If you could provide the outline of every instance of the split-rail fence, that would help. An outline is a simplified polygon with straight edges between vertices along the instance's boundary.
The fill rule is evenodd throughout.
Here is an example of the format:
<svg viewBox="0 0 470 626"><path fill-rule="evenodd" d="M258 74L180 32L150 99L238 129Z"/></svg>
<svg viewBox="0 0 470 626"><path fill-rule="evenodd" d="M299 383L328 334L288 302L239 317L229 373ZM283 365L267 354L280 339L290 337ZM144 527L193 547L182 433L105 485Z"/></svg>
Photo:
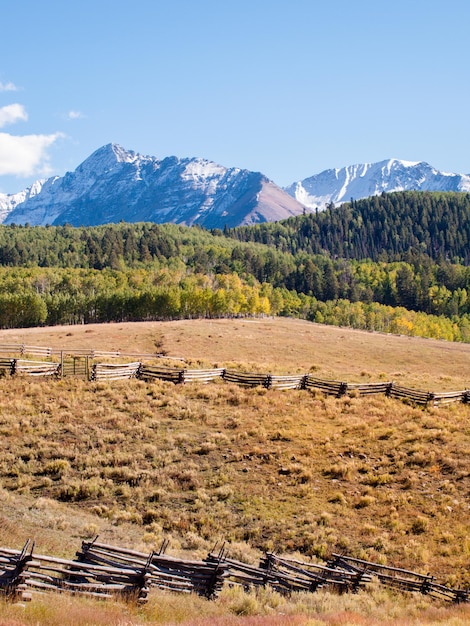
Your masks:
<svg viewBox="0 0 470 626"><path fill-rule="evenodd" d="M155 360L162 355L137 355L91 350L71 350L64 356L65 351L20 344L8 345L0 345L0 354L38 355L50 359L57 355L61 357L61 361L29 360L24 358L0 357L0 373L50 377L66 377L72 375L78 375L92 381L111 381L136 378L151 382L155 380L161 380L178 384L194 382L207 383L219 380L247 387L261 387L280 390L297 389L316 391L339 397L349 394L364 396L378 394L407 401L413 404L425 406L439 406L457 402L470 403L470 389L456 391L434 392L418 390L399 385L392 381L364 383L352 383L344 381L320 379L309 374L279 375L249 372L223 368L203 369L192 369L147 364L142 360L123 363L94 363L90 365L90 359L105 358L122 358L126 356L137 356L141 359ZM79 362L81 358L85 361L82 368Z"/></svg>
<svg viewBox="0 0 470 626"><path fill-rule="evenodd" d="M258 566L230 558L224 544L217 553L214 548L203 561L172 557L165 554L168 543L164 542L160 550L149 554L98 542L96 537L92 542L83 542L74 560L36 554L33 543L29 539L21 551L0 547L0 593L8 599L30 601L34 595L56 592L90 596L104 599L118 596L136 602L145 602L151 588L177 593L194 593L209 599L217 598L225 585L238 586L246 590L267 586L284 595L294 592L314 592L322 588L339 593L355 592L364 588L375 579L385 586L407 592L419 593L443 600L457 603L469 601L469 591L451 588L436 582L433 576L374 563L344 555L333 554L329 561L324 564L299 560L266 552Z"/></svg>

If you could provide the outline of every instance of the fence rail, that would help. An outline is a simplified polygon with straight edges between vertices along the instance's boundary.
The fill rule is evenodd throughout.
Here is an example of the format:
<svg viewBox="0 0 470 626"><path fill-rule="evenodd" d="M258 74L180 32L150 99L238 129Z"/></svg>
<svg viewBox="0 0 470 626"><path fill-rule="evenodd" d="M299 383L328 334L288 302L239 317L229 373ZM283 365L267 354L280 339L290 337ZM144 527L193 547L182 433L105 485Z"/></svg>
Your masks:
<svg viewBox="0 0 470 626"><path fill-rule="evenodd" d="M305 385L306 375L281 376L273 375L268 375L267 387L270 389L286 390L289 389L304 389Z"/></svg>
<svg viewBox="0 0 470 626"><path fill-rule="evenodd" d="M235 383L247 387L258 387L256 386L268 387L269 375L256 373L243 372L236 370L225 370L223 374L223 378L226 382L231 383Z"/></svg>
<svg viewBox="0 0 470 626"><path fill-rule="evenodd" d="M104 380L115 380L135 378L139 373L141 366L141 362L132 362L134 363L118 364L94 364L92 370L91 379L95 381Z"/></svg>
<svg viewBox="0 0 470 626"><path fill-rule="evenodd" d="M389 395L390 390L394 384L391 382L379 382L377 383L347 383L347 391L357 391L361 395L365 395L382 394Z"/></svg>
<svg viewBox="0 0 470 626"><path fill-rule="evenodd" d="M379 564L355 558L345 555L333 554L328 564L332 568L338 568L341 570L368 573L374 575L383 584L388 587L410 592L417 592L437 598L457 602L469 602L469 590L453 589L444 585L437 583L434 577L429 574L424 575L419 573L408 570Z"/></svg>
<svg viewBox="0 0 470 626"><path fill-rule="evenodd" d="M184 369L177 369L161 367L157 367L142 365L140 372L139 377L145 380L150 381L157 379L166 381L171 382L176 384L184 382Z"/></svg>
<svg viewBox="0 0 470 626"><path fill-rule="evenodd" d="M416 404L427 405L432 399L433 394L429 392L425 391L421 391L400 386L394 384L393 383L388 392L388 395L393 398L406 399Z"/></svg>
<svg viewBox="0 0 470 626"><path fill-rule="evenodd" d="M335 395L337 398L347 393L348 384L344 382L338 381L328 380L324 380L313 377L311 375L307 375L304 383L305 389L311 390L312 389L316 390L317 389L329 395Z"/></svg>
<svg viewBox="0 0 470 626"><path fill-rule="evenodd" d="M39 361L32 361L19 359L15 361L14 372L20 374L26 374L29 376L47 376L58 377L60 374L60 364L51 362Z"/></svg>
<svg viewBox="0 0 470 626"><path fill-rule="evenodd" d="M225 371L224 368L217 368L210 370L190 370L186 369L183 374L184 382L198 382L207 383L217 379L221 379L223 376Z"/></svg>
<svg viewBox="0 0 470 626"><path fill-rule="evenodd" d="M178 559L164 554L152 552L150 555L136 551L101 543L93 542L82 542L82 550L76 554L80 562L111 565L115 567L145 567L147 574L147 584L162 589L179 592L193 592L208 598L214 598L222 588L225 570L219 563L211 564L204 561Z"/></svg>

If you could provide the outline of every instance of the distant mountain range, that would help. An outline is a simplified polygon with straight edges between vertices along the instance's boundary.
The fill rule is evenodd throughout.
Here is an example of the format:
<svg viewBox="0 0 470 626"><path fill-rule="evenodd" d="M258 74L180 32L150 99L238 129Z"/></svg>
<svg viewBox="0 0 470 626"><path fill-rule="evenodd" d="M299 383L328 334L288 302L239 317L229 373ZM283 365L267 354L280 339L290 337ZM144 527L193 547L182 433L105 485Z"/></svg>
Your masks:
<svg viewBox="0 0 470 626"><path fill-rule="evenodd" d="M148 221L158 223L170 222L188 225L198 224L207 228L219 228L253 224L268 221L276 221L308 211L323 209L330 203L338 204L387 192L410 190L437 191L470 191L470 176L440 172L424 162L414 163L393 159L373 164L365 164L327 170L282 189L261 173L235 168L227 168L200 158L184 158L168 157L162 160L127 150L116 144L109 144L97 150L72 172L35 183L27 189L16 194L0 194L0 223L10 224L53 225L68 223L75 226L84 226L123 221L129 222Z"/></svg>
<svg viewBox="0 0 470 626"><path fill-rule="evenodd" d="M423 162L412 162L395 159L391 159L376 163L354 165L338 169L329 169L291 185L284 190L306 207L323 209L330 203L339 204L350 201L379 195L383 192L406 191L414 190L419 191L443 191L470 192L470 175L466 175L440 172L427 163Z"/></svg>

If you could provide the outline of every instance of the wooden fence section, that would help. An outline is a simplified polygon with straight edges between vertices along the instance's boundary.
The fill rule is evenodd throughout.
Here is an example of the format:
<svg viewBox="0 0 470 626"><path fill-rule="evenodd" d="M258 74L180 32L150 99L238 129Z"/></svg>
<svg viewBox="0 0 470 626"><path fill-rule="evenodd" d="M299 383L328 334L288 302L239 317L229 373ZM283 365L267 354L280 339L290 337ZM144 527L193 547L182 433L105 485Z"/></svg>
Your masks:
<svg viewBox="0 0 470 626"><path fill-rule="evenodd" d="M469 402L470 398L470 393L467 389L463 391L432 393L431 403L435 406L439 406L449 404L456 402Z"/></svg>
<svg viewBox="0 0 470 626"><path fill-rule="evenodd" d="M33 554L34 545L28 539L22 551L0 548L0 591L6 596L12 599L32 600L32 593L41 594L52 591L57 592L66 592L103 598L110 598L117 594L129 598L145 601L148 591L147 583L148 575L145 567L113 567L90 564L49 556Z"/></svg>
<svg viewBox="0 0 470 626"><path fill-rule="evenodd" d="M16 360L11 358L0 358L0 374L6 375L4 374L14 375L15 371Z"/></svg>
<svg viewBox="0 0 470 626"><path fill-rule="evenodd" d="M224 368L217 368L210 370L189 370L185 369L183 375L183 383L192 382L197 382L208 383L223 377L225 370Z"/></svg>
<svg viewBox="0 0 470 626"><path fill-rule="evenodd" d="M306 376L304 375L280 376L274 375L268 375L267 383L267 387L270 389L286 390L289 389L305 389L305 384Z"/></svg>
<svg viewBox="0 0 470 626"><path fill-rule="evenodd" d="M390 388L387 395L393 398L404 399L408 400L415 404L422 405L427 405L433 398L433 394L429 392L421 391L403 387L393 384Z"/></svg>
<svg viewBox="0 0 470 626"><path fill-rule="evenodd" d="M205 560L208 564L219 564L225 566L225 579L231 585L240 586L247 590L253 587L263 587L269 584L274 589L285 592L287 587L275 577L271 575L266 569L235 560L230 558L223 547L218 554L213 553L209 553Z"/></svg>
<svg viewBox="0 0 470 626"><path fill-rule="evenodd" d="M23 600L31 600L31 595L19 587L23 584L22 575L28 563L32 561L31 551L33 547L30 540L27 540L21 552L4 548L0 548L0 590L1 594L10 599L16 599L19 597Z"/></svg>
<svg viewBox="0 0 470 626"><path fill-rule="evenodd" d="M132 362L134 363L118 364L94 364L92 368L91 379L95 381L106 380L112 380L129 379L137 377L140 371L141 366L141 362Z"/></svg>
<svg viewBox="0 0 470 626"><path fill-rule="evenodd" d="M384 585L402 591L419 593L454 602L470 602L469 590L452 589L436 582L433 576L365 561L345 555L333 554L331 559L324 565L266 553L257 567L229 558L224 545L218 554L211 552L203 561L174 558L161 552L147 554L129 549L100 543L96 540L83 543L74 560L34 554L34 545L29 539L21 551L0 548L0 594L10 599L31 600L32 595L55 591L106 598L118 595L124 598L144 602L151 587L178 593L193 593L212 599L218 596L225 582L241 586L245 589L268 586L283 594L302 591L312 592L325 587L338 593L355 592L366 585L375 577Z"/></svg>
<svg viewBox="0 0 470 626"><path fill-rule="evenodd" d="M381 583L389 587L398 589L402 591L415 592L454 602L469 602L469 590L465 590L453 589L440 584L435 581L434 577L428 574L424 575L408 570L383 565L351 557L345 555L333 554L331 559L328 564L331 568L338 568L342 570L356 572L362 572L375 575Z"/></svg>
<svg viewBox="0 0 470 626"><path fill-rule="evenodd" d="M361 395L369 395L382 394L389 395L390 390L394 384L391 382L380 382L378 383L347 383L347 391L357 391Z"/></svg>
<svg viewBox="0 0 470 626"><path fill-rule="evenodd" d="M342 593L347 592L355 592L366 585L371 580L371 576L365 571L353 572L332 568L319 564L306 562L284 557L280 557L272 553L266 553L266 554L260 565L266 569L273 573L279 574L287 572L295 576L298 580L303 581L307 591L315 591L320 588L327 587L332 590Z"/></svg>
<svg viewBox="0 0 470 626"><path fill-rule="evenodd" d="M266 387L268 386L269 379L269 375L263 374L242 372L235 370L224 370L223 377L224 381L241 385L247 387L255 387L259 386Z"/></svg>
<svg viewBox="0 0 470 626"><path fill-rule="evenodd" d="M18 354L22 355L24 353L23 351L24 345L22 344L0 344L0 354Z"/></svg>
<svg viewBox="0 0 470 626"><path fill-rule="evenodd" d="M219 553L211 552L205 560L210 563L218 563L227 567L226 580L232 585L240 586L247 590L252 588L269 586L276 591L283 594L289 594L302 591L313 592L322 587L327 587L331 590L339 592L356 591L370 581L371 577L367 573L342 571L315 563L307 563L292 559L282 558L272 553L266 553L258 566L252 565L230 558L223 545Z"/></svg>
<svg viewBox="0 0 470 626"><path fill-rule="evenodd" d="M389 397L408 401L414 404L425 406L429 404L439 406L457 402L470 403L470 389L461 391L435 392L417 390L397 385L392 382L354 383L316 378L309 374L283 375L244 372L221 368L192 370L188 369L146 365L140 361L128 363L97 363L93 365L91 375L89 374L88 359L99 356L116 357L119 353L82 350L83 354L65 355L61 353L61 363L9 358L0 358L0 374L24 374L34 376L78 376L96 381L137 378L147 381L152 381L157 379L179 384L194 382L208 383L218 379L248 387L261 387L278 390L296 389L317 390L325 394L340 397L350 392L355 392L362 396L377 394L383 394ZM83 365L77 375L76 369L83 361ZM0 354L5 346L0 346ZM17 347L32 348L19 345ZM93 356L82 356L86 354Z"/></svg>
<svg viewBox="0 0 470 626"><path fill-rule="evenodd" d="M29 561L25 569L21 574L22 582L18 587L18 591L29 590L34 592L55 591L64 591L74 594L86 595L103 598L110 598L117 594L129 598L145 601L148 593L147 581L148 577L145 567L134 568L114 567L108 565L104 566L40 555L34 555L33 560Z"/></svg>
<svg viewBox="0 0 470 626"><path fill-rule="evenodd" d="M226 567L218 562L214 563L203 561L179 559L162 554L158 554L153 552L149 555L135 551L95 542L82 542L82 550L76 554L80 560L88 563L107 564L117 567L122 566L143 567L145 563L148 585L163 589L178 592L192 592L207 598L213 598L217 596L222 588L226 572Z"/></svg>
<svg viewBox="0 0 470 626"><path fill-rule="evenodd" d="M53 349L48 347L34 346L30 346L23 344L0 344L0 353L5 354L18 354L22 356L27 355L49 357L54 353Z"/></svg>
<svg viewBox="0 0 470 626"><path fill-rule="evenodd" d="M86 356L92 358L110 358L133 357L138 357L142 359L157 359L162 358L179 361L184 361L183 357L177 357L165 355L158 353L133 353L118 351L108 351L84 348L83 349L77 348L72 349L68 348L58 348L34 346L30 346L26 344L0 344L0 354L18 355L23 356L28 355L49 357L55 355L67 355Z"/></svg>
<svg viewBox="0 0 470 626"><path fill-rule="evenodd" d="M157 379L179 384L184 383L184 369L177 369L165 367L161 367L142 365L139 374L139 378L149 381Z"/></svg>
<svg viewBox="0 0 470 626"><path fill-rule="evenodd" d="M317 389L328 395L334 395L337 397L347 394L348 384L340 381L326 380L319 379L308 375L306 378L304 383L305 389L311 390L312 389Z"/></svg>
<svg viewBox="0 0 470 626"><path fill-rule="evenodd" d="M34 361L18 359L15 362L15 373L22 374L26 374L29 376L38 376L45 377L49 376L56 377L60 377L60 364L58 363L42 361Z"/></svg>

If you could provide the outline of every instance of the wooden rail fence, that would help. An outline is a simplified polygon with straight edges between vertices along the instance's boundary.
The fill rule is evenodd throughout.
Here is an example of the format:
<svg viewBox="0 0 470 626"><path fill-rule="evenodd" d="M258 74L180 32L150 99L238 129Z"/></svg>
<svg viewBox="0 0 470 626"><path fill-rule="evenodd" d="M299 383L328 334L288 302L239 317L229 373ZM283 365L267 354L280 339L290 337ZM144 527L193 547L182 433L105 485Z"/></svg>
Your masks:
<svg viewBox="0 0 470 626"><path fill-rule="evenodd" d="M17 374L26 374L29 376L37 376L58 377L60 374L60 363L40 361L34 361L19 359L15 360L14 373Z"/></svg>
<svg viewBox="0 0 470 626"><path fill-rule="evenodd" d="M168 544L164 543L160 551L149 554L98 542L96 537L92 542L83 542L75 560L64 559L34 553L34 544L29 539L21 551L0 547L0 593L8 599L32 600L33 595L51 592L65 592L76 595L86 595L105 599L116 596L144 603L151 588L177 593L194 593L209 599L216 598L225 584L240 586L246 589L269 586L282 594L297 592L315 592L322 587L339 593L354 592L365 587L375 578L386 586L408 592L418 593L453 602L469 602L469 590L453 589L436 582L433 576L369 562L344 555L334 554L325 565L267 553L262 558L258 567L230 558L224 544L218 553L211 551L203 561L171 557L163 553Z"/></svg>
<svg viewBox="0 0 470 626"><path fill-rule="evenodd" d="M133 363L119 364L108 364L110 363L102 364L94 364L92 370L91 379L95 381L102 380L114 380L134 378L138 376L142 366L140 362L131 362Z"/></svg>
<svg viewBox="0 0 470 626"><path fill-rule="evenodd" d="M188 560L179 559L160 553L153 552L149 555L144 553L95 542L83 542L81 551L77 553L79 560L88 563L104 564L116 567L145 566L148 584L166 590L178 592L193 592L208 598L216 597L223 586L224 573L226 568L218 563L209 563L204 561Z"/></svg>
<svg viewBox="0 0 470 626"><path fill-rule="evenodd" d="M88 373L88 366L84 368L82 377L97 381L109 381L136 378L150 382L158 379L176 384L195 382L207 383L218 380L247 387L261 387L278 390L297 389L316 391L339 397L353 392L362 396L377 394L381 394L422 406L439 406L457 402L470 403L470 389L458 391L436 392L418 390L398 385L392 381L364 383L349 383L344 381L320 379L309 374L281 375L247 372L225 368L203 369L191 369L149 365L138 360L128 363L95 363ZM50 348L43 348L21 344L7 345L0 345L0 353L11 353L15 351L31 354L36 350L38 355L48 358L53 354L61 354L61 362L20 359L9 357L0 357L0 374L21 374L31 376L56 377L72 375L67 360L86 358L88 363L88 358L115 358L123 353L92 350L75 351L72 356L69 350L65 359L63 351L54 351ZM160 355L147 355L152 359Z"/></svg>
<svg viewBox="0 0 470 626"><path fill-rule="evenodd" d="M469 590L454 589L440 584L435 581L434 577L429 574L423 575L412 571L378 564L344 555L334 554L328 563L329 567L346 571L367 573L374 576L383 584L388 587L410 592L417 592L437 598L447 600L454 602L468 602L470 598L469 595Z"/></svg>

